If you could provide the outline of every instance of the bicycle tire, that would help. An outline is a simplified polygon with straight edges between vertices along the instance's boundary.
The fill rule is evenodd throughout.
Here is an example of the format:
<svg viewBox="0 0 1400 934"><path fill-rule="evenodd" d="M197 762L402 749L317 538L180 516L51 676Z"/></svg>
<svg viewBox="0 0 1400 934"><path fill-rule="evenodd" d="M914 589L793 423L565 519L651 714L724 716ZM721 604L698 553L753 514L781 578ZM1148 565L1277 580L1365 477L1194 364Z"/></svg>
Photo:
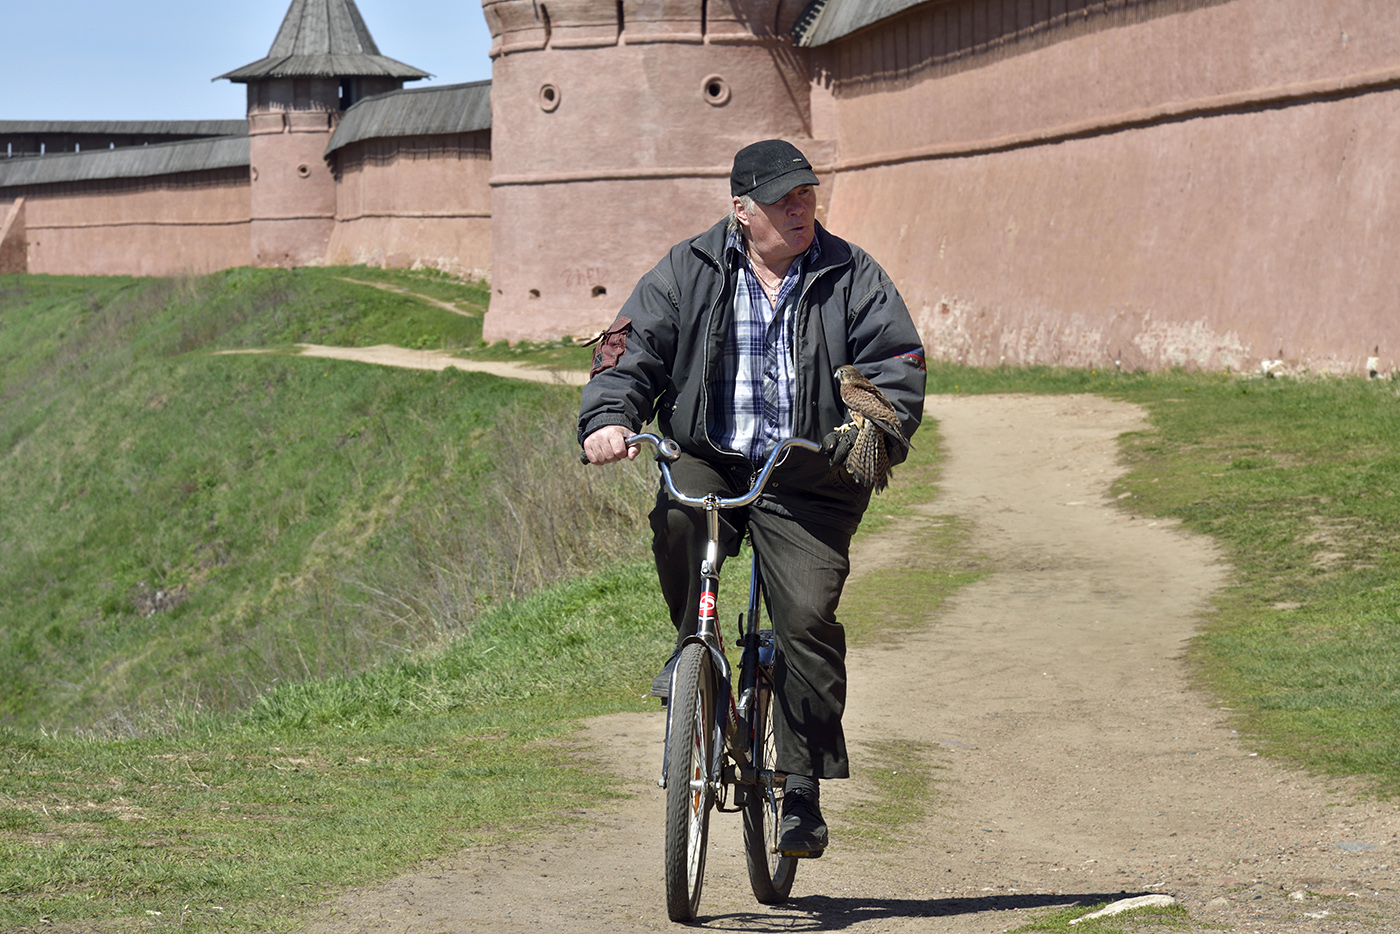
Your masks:
<svg viewBox="0 0 1400 934"><path fill-rule="evenodd" d="M771 774L777 756L772 721L772 689L765 676L760 675L755 700L754 732L752 746L755 774L760 782L751 792L743 814L745 854L752 891L760 904L781 904L788 899L795 877L798 859L776 853L777 831L780 815L780 799L763 780L764 773Z"/></svg>
<svg viewBox="0 0 1400 934"><path fill-rule="evenodd" d="M704 876L709 818L714 799L715 685L706 648L693 643L683 649L675 670L674 689L668 701L672 718L667 754L664 869L668 917L674 922L694 921L699 905Z"/></svg>

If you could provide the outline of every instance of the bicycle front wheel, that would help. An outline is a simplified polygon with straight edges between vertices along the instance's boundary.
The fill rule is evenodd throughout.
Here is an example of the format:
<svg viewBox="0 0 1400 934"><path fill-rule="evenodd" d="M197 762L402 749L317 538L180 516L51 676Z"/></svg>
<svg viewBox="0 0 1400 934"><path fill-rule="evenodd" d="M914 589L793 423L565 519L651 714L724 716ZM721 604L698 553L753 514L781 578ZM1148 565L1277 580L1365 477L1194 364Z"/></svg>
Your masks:
<svg viewBox="0 0 1400 934"><path fill-rule="evenodd" d="M668 916L673 921L692 921L698 909L704 874L710 809L714 799L714 759L716 692L712 669L705 646L694 644L684 647L675 670L674 689L668 701L672 715L667 757L664 869Z"/></svg>
<svg viewBox="0 0 1400 934"><path fill-rule="evenodd" d="M774 735L771 685L760 675L755 701L754 731L752 744L754 768L758 783L751 792L743 816L746 861L752 889L757 900L763 904L780 904L788 898L795 878L798 859L777 853L778 826L781 809L780 791L774 787L773 773L776 751Z"/></svg>

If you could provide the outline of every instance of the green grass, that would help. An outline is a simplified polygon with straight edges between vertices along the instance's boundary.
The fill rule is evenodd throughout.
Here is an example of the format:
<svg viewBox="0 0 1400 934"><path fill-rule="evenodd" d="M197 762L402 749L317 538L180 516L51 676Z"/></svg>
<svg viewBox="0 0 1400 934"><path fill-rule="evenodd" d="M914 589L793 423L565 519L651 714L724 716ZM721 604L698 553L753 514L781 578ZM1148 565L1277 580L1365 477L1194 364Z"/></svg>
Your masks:
<svg viewBox="0 0 1400 934"><path fill-rule="evenodd" d="M1216 541L1234 571L1190 654L1201 684L1232 711L1239 727L1260 750L1279 754L1322 774L1359 777L1386 798L1400 793L1400 559L1400 386L1393 380L1328 379L1270 380L1227 374L1085 372L1054 369L977 371L942 366L931 371L930 392L1094 392L1140 404L1149 412L1151 427L1122 439L1122 456L1129 471L1116 488L1127 509L1176 519Z"/></svg>
<svg viewBox="0 0 1400 934"><path fill-rule="evenodd" d="M2 496L13 505L0 520L0 538L17 546L5 559L0 614L11 621L0 665L0 711L19 724L71 725L98 711L153 705L172 692L219 707L233 706L259 690L260 653L300 651L311 675L324 675L354 661L335 653L337 621L317 618L316 604L342 571L371 559L403 504L439 484L468 484L491 465L466 444L471 426L481 430L505 407L537 393L466 373L427 377L341 363L205 356L140 366L131 381L63 407L12 450ZM57 697L42 686L57 671L76 686ZM251 633L287 638L280 650Z"/></svg>
<svg viewBox="0 0 1400 934"><path fill-rule="evenodd" d="M1205 931L1216 930L1218 926L1193 920L1185 908L1179 905L1136 908L1116 915L1076 922L1080 918L1104 907L1106 903L1087 906L1076 906L1046 913L1035 921L1011 930L1010 934L1030 934L1034 932L1047 932L1051 934L1166 934L1170 932Z"/></svg>
<svg viewBox="0 0 1400 934"><path fill-rule="evenodd" d="M1126 451L1135 468L1124 486L1148 510L1176 516L1222 543L1237 574L1192 654L1201 674L1266 750L1282 753L1326 774L1372 776L1378 791L1391 796L1400 790L1400 657L1394 634L1400 631L1400 497L1400 415L1392 384L1350 380L1283 384L1262 382L1200 387L1189 412L1179 403L1161 402L1152 411L1161 436L1134 439Z"/></svg>
<svg viewBox="0 0 1400 934"><path fill-rule="evenodd" d="M934 812L937 795L935 774L943 766L934 764L934 748L931 744L899 739L876 741L862 747L858 756L853 757L852 778L869 791L833 817L838 821L841 838L863 846L886 849L908 841L909 832Z"/></svg>
<svg viewBox="0 0 1400 934"><path fill-rule="evenodd" d="M891 515L893 504L880 504L871 508L882 510L881 534L895 536L900 547L882 550L879 566L862 568L848 584L842 597L841 616L852 645L894 641L907 632L926 625L929 619L935 617L945 600L962 588L980 579L985 572L983 559L968 552L967 543L971 530L966 522L956 516L940 515L912 518L903 510Z"/></svg>
<svg viewBox="0 0 1400 934"><path fill-rule="evenodd" d="M321 342L339 346L357 346L380 342L418 349L441 349L466 359L499 362L514 362L539 368L586 370L591 366L592 349L568 340L547 342L487 343L481 337L483 319L489 299L489 289L482 283L463 282L428 270L385 270L357 267L320 269L341 279L378 283L403 290L397 301L383 302L391 310L388 320L377 322L376 333L391 334L384 326L393 323L393 335L384 340L366 340L358 333L338 335ZM416 316L400 317L406 303L425 309L431 307L417 297L424 296L452 305L470 317L454 322L452 327L443 329L435 316L425 323L418 323ZM373 292L364 286L351 285L347 292L360 302L373 301Z"/></svg>
<svg viewBox="0 0 1400 934"><path fill-rule="evenodd" d="M303 930L305 913L342 886L360 884L509 831L514 840L569 808L591 806L615 793L607 776L576 765L559 741L580 717L638 708L656 658L666 653L670 639L655 626L664 609L649 593L651 570L635 564L534 596L486 615L472 634L441 652L390 664L361 677L307 682L271 691L240 717L189 717L172 736L114 741L28 736L0 730L0 752L10 764L0 781L0 930L52 925L57 929L124 929L178 923L190 930Z"/></svg>
<svg viewBox="0 0 1400 934"><path fill-rule="evenodd" d="M641 540L652 467L590 471L571 464L573 391L456 373L408 373L288 356L213 356L215 350L391 343L553 365L585 365L585 348L482 346L479 317L448 312L415 295L479 311L485 290L438 275L361 269L237 270L188 281L0 276L0 724L0 929L121 930L180 923L192 930L294 930L335 889L383 878L469 843L540 828L572 806L610 795L609 777L574 764L565 738L580 716L641 707L639 696L671 641ZM1191 653L1203 687L1217 694L1260 748L1330 774L1361 776L1389 795L1400 781L1395 644L1400 612L1396 580L1397 397L1392 382L1254 380L1221 374L1131 374L1053 369L975 371L935 365L931 392L1096 392L1144 405L1151 426L1124 439L1124 508L1180 519L1214 538L1236 572ZM842 612L856 646L919 622L899 606L931 607L982 572L958 521L913 507L936 494L938 443L930 425L861 531L899 536L905 560L852 581ZM887 805L914 797L933 808L937 762L927 749L890 746L868 757L873 798L845 820L897 839L921 812ZM743 593L743 561L727 564L725 593ZM344 282L344 277L389 283L403 293Z"/></svg>

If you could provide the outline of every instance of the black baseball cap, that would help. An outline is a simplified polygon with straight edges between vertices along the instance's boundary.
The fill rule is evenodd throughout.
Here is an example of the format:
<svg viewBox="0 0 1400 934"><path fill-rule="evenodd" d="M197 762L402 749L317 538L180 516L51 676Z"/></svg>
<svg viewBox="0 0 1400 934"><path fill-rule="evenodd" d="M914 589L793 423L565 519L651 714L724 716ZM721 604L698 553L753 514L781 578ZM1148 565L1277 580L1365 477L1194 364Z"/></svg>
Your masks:
<svg viewBox="0 0 1400 934"><path fill-rule="evenodd" d="M735 155L731 176L731 194L736 197L747 195L759 203L770 204L778 202L795 188L804 185L818 185L819 181L806 157L792 144L778 138L756 142L743 148Z"/></svg>

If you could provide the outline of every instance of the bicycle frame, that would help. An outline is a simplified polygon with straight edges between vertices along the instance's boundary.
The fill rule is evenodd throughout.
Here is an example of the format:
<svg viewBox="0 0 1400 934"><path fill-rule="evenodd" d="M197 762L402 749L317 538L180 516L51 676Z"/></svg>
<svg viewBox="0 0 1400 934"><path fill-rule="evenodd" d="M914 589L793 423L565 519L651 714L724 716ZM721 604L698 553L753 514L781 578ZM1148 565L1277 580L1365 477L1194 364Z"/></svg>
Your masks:
<svg viewBox="0 0 1400 934"><path fill-rule="evenodd" d="M819 453L821 446L802 438L790 438L775 447L745 493L728 499L712 493L694 497L677 489L669 465L681 455L676 442L644 432L628 438L628 446L647 444L653 447L668 492L676 501L705 511L707 542L701 565L701 589L696 632L682 640L680 648L696 643L704 645L716 672L718 708L713 747L716 759L710 772L717 777L713 790L719 810L723 810L724 785L751 786L761 777L754 775L747 746L753 730L752 709L760 663L760 652L758 622L762 589L761 566L758 554L754 553L747 615L739 643L742 647L740 693L736 701L732 683L732 670L725 652L717 611L720 561L719 510L748 506L759 498L773 471L789 448L800 448ZM665 748L669 748L674 710L668 703ZM664 755L659 787L666 788L667 766ZM722 766L726 753L736 762L732 772ZM676 673L673 669L670 696L675 696Z"/></svg>

